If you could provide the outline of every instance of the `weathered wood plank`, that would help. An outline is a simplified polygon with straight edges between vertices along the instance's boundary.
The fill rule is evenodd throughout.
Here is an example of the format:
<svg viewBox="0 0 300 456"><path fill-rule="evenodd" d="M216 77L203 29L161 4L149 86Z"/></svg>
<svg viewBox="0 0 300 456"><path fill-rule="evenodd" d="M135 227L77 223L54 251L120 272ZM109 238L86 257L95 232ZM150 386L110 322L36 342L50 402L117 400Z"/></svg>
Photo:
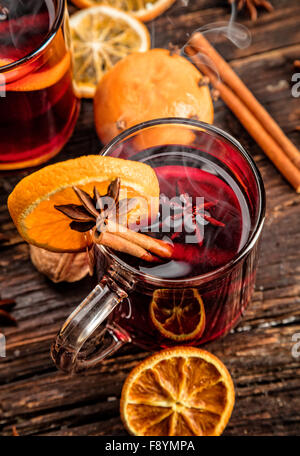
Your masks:
<svg viewBox="0 0 300 456"><path fill-rule="evenodd" d="M269 50L288 46L299 43L300 39L299 21L300 19L300 6L298 0L293 0L284 4L283 8L277 7L272 13L268 13L261 12L256 23L243 19L249 17L245 14L238 15L236 21L241 22L247 27L252 36L252 41L251 45L244 49L239 49L234 46L222 35L213 32L215 22L220 21L229 21L231 15L225 2L213 2L206 8L202 9L198 6L199 2L196 2L192 8L181 8L182 13L178 15L171 15L172 10L167 14L160 17L155 21L155 36L153 40L155 47L167 47L169 41L182 47L187 41L189 36L196 30L203 27L207 28L211 25L211 33L207 36L210 36L212 41L219 46L226 59L230 60L238 58L261 53ZM273 2L275 6L277 2Z"/></svg>
<svg viewBox="0 0 300 456"><path fill-rule="evenodd" d="M21 435L126 435L119 416L119 398L123 382L130 370L148 354L138 348L129 345L98 367L80 376L71 377L56 371L49 356L49 346L65 318L93 286L93 279L86 279L74 285L55 285L40 275L30 263L27 246L18 235L10 219L5 205L7 196L17 182L30 171L0 175L0 232L8 235L9 241L0 247L0 298L15 298L17 304L12 314L19 320L16 328L1 328L7 339L7 358L0 358L0 435L12 435L12 425L16 425ZM215 105L215 123L240 139L255 159L266 183L268 203L267 219L263 237L255 292L252 303L238 327L224 339L208 344L206 348L221 358L229 368L235 382L237 397L233 416L226 430L226 435L299 435L300 423L300 359L292 356L292 335L300 332L300 234L299 230L300 196L296 195L220 99ZM299 100L291 97L292 60L300 56L300 6L298 0L272 0L277 9L271 14L261 12L258 22L253 24L246 20L246 12L239 17L253 33L253 43L245 50L236 50L221 36L218 40L218 47L249 87L266 107L295 143L300 147L300 133L293 130L300 122ZM149 25L150 30L155 30L155 45L165 47L171 41L182 46L191 30L208 23L229 18L229 10L225 0L197 0L184 7L179 1L164 15ZM81 113L73 137L55 161L90 153L99 153L101 146L93 127L93 109L91 101L82 102Z"/></svg>
<svg viewBox="0 0 300 456"><path fill-rule="evenodd" d="M84 425L93 423L94 433L100 436L103 432L103 421L112 417L118 423L119 404L118 400L123 382L127 374L145 354L120 356L105 362L99 367L82 376L69 377L55 371L37 378L17 382L3 388L2 413L1 422L6 422L2 432L10 434L10 425L17 419L18 429L25 434L38 433L46 434L58 426L66 428L63 432L78 435L81 431L79 426L75 431L79 421ZM280 432L282 420L289 419L299 422L298 410L300 398L293 395L300 388L300 363L292 357L291 351L292 345L291 337L295 330L300 331L300 325L282 328L280 332L275 328L260 329L246 333L236 332L217 342L210 344L209 349L222 358L232 373L237 391L236 405L227 433L234 433L238 428L251 433L251 424L255 423L255 433L265 433L267 428L272 429L267 419L272 419L273 433ZM292 404L288 402L288 396L294 397ZM263 423L260 431L258 423Z"/></svg>

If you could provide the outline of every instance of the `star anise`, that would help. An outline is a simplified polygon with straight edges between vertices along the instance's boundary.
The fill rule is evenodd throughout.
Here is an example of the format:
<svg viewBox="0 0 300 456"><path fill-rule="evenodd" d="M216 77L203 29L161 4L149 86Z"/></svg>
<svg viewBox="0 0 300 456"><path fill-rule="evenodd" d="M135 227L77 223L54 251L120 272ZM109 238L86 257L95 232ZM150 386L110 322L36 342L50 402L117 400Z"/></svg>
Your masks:
<svg viewBox="0 0 300 456"><path fill-rule="evenodd" d="M270 12L274 10L273 6L269 1L265 0L228 0L229 4L234 4L232 3L236 2L238 11L239 11L245 7L249 10L250 16L252 21L256 21L258 15L257 13L257 9L258 7L262 7L266 9L266 10Z"/></svg>
<svg viewBox="0 0 300 456"><path fill-rule="evenodd" d="M208 210L216 206L218 201L212 201L204 202L195 206L187 193L185 193L184 188L179 180L176 185L176 196L178 197L178 201L171 201L171 206L172 214L170 218L174 224L177 219L182 225L180 230L177 229L171 236L172 240L176 239L185 229L185 225L187 218L191 220L191 224L199 246L202 246L204 241L201 226L204 220L214 226L225 227L224 223L223 223L211 216ZM168 219L160 223L161 228L167 223L168 225L169 221ZM168 200L160 202L168 204Z"/></svg>
<svg viewBox="0 0 300 456"><path fill-rule="evenodd" d="M107 220L118 218L120 224L130 211L136 206L137 202L135 198L119 200L120 194L120 179L118 178L111 182L106 195L101 196L95 185L93 192L93 198L86 192L74 186L73 189L82 205L71 204L65 205L55 205L54 207L72 220L70 224L70 229L80 232L86 232L96 227L98 233L102 232Z"/></svg>
<svg viewBox="0 0 300 456"><path fill-rule="evenodd" d="M14 327L17 323L16 320L10 313L10 312L16 304L14 300L12 299L3 299L5 300L0 300L0 323L8 325L14 325Z"/></svg>

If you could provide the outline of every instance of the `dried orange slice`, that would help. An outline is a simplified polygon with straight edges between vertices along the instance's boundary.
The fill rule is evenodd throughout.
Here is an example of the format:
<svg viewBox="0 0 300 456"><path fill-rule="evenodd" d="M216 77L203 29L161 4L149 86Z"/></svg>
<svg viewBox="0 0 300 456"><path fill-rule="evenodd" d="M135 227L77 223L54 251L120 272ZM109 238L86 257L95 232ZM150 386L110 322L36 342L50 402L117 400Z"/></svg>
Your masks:
<svg viewBox="0 0 300 456"><path fill-rule="evenodd" d="M93 98L98 83L106 72L110 69L120 60L132 52L140 52L148 50L150 46L150 35L145 25L131 15L112 7L104 5L100 5L92 8L88 8L78 12L71 16L70 22L73 47L74 73L74 81L76 93L80 97Z"/></svg>
<svg viewBox="0 0 300 456"><path fill-rule="evenodd" d="M84 8L94 6L100 3L103 4L118 8L124 11L132 14L139 19L143 21L149 21L155 18L160 15L170 7L176 0L72 0L74 4L80 8Z"/></svg>
<svg viewBox="0 0 300 456"><path fill-rule="evenodd" d="M205 328L205 313L202 299L197 290L193 288L183 289L184 290L168 289L159 289L154 292L152 301L150 305L150 314L151 320L156 328L164 337L180 342L196 339L201 337Z"/></svg>
<svg viewBox="0 0 300 456"><path fill-rule="evenodd" d="M90 243L89 236L69 229L69 218L55 209L54 205L71 204L80 204L72 188L75 185L91 194L95 185L100 194L106 194L110 182L118 176L121 180L120 200L124 198L124 191L127 198L142 197L135 208L130 212L130 218L145 218L151 215L156 216L159 203L159 184L154 170L149 166L139 162L124 160L111 157L95 156L91 155L81 157L47 166L21 180L10 195L8 199L8 206L10 214L21 236L29 243L50 251L63 252L75 252L84 250ZM144 203L148 201L148 207Z"/></svg>
<svg viewBox="0 0 300 456"><path fill-rule="evenodd" d="M126 380L122 390L121 403L121 416L125 426L131 434L139 436L218 436L223 432L230 418L234 404L234 386L230 374L222 362L215 356L201 349L190 347L176 347L171 349L164 350L146 359L135 367Z"/></svg>

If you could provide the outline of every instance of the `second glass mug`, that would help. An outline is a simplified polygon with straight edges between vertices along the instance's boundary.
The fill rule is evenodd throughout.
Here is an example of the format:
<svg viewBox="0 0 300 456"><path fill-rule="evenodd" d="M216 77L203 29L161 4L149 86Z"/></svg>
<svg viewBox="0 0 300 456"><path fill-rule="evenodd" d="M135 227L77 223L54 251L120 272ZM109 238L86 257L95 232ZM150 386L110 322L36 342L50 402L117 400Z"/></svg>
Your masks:
<svg viewBox="0 0 300 456"><path fill-rule="evenodd" d="M0 170L10 170L34 166L38 165L48 160L60 151L72 134L79 113L79 101L74 94L71 65L71 47L66 0L33 0L22 2L15 0L2 0L0 5L5 13L0 21L1 28L0 33L0 134L1 138L0 151Z"/></svg>
<svg viewBox="0 0 300 456"><path fill-rule="evenodd" d="M196 169L203 182L203 176L208 176L208 188L214 181L216 172L220 173L244 205L244 211L239 249L227 262L218 264L218 257L214 267L203 273L189 274L185 277L177 278L160 277L149 270L136 267L134 262L101 245L94 245L94 252L98 284L86 299L77 307L64 324L51 348L51 356L57 367L67 372L76 372L94 366L116 351L125 343L132 342L148 350L156 350L180 344L197 346L227 334L238 322L250 301L254 286L257 261L258 242L261 234L265 215L265 193L262 178L253 160L239 143L230 135L215 127L193 120L171 118L149 121L125 131L104 148L102 154L121 158L137 160L149 164L156 170L162 190L176 186L171 177L160 181L164 164L166 170L179 170L183 177L195 175L194 171L189 175L191 168ZM187 327L198 318L199 308L201 315L201 328L189 337L177 330L177 335L173 337L170 331L165 331L164 322L154 308L160 300L168 316L178 310L178 303L186 314ZM195 315L190 305L195 296L200 304ZM217 188L223 187L220 179Z"/></svg>

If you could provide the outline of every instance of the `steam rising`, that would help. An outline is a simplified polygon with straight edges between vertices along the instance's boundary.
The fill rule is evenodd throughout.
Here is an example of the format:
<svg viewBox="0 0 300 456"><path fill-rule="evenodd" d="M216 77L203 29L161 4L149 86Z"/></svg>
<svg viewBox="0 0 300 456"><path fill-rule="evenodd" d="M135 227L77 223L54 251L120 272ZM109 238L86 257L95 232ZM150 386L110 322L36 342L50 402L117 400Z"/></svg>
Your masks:
<svg viewBox="0 0 300 456"><path fill-rule="evenodd" d="M194 32L200 32L205 35L210 37L210 40L213 41L212 38L217 36L221 34L225 36L236 46L241 49L247 48L251 43L251 35L248 29L243 25L235 22L236 18L236 6L235 1L231 5L231 16L229 22L225 21L220 21L208 24L199 28Z"/></svg>
<svg viewBox="0 0 300 456"><path fill-rule="evenodd" d="M225 36L237 47L241 49L247 48L251 43L251 35L248 29L244 25L234 22L233 15L228 23L224 21L220 22L211 23L200 28L195 30L211 38L213 36L220 35L220 34Z"/></svg>
<svg viewBox="0 0 300 456"><path fill-rule="evenodd" d="M1 11L7 14L0 14L0 25L2 24L0 31L0 55L5 54L14 60L30 52L39 46L48 33L55 20L57 2L50 0L1 0Z"/></svg>
<svg viewBox="0 0 300 456"><path fill-rule="evenodd" d="M237 183L222 165L217 163L216 147L221 156L227 152L219 142L208 135L204 135L202 139L198 137L199 154L193 149L180 150L180 146L174 146L170 154L173 158L177 156L176 165L182 165L182 179L185 179L185 185L195 194L209 202L211 198L209 186L200 180L193 181L187 171L192 166L211 176L211 180L215 186L214 195L219 202L219 214L226 228L213 228L209 226L203 226L203 236L204 242L197 251L197 237L185 234L185 243L183 249L187 261L171 261L167 264L158 265L154 268L144 266L140 269L153 275L170 279L200 274L224 264L231 259L235 252L239 252L247 241L251 228L251 221L247 202ZM193 33L200 32L212 43L218 40L219 36L224 36L237 47L241 49L247 48L251 42L251 36L249 30L244 26L235 22L236 16L236 6L234 1L229 22L221 21L208 24L197 29ZM167 177L160 173L157 168L161 189L170 189L169 197L174 197L175 177ZM214 64L208 56L199 52L196 56L220 78L217 70ZM216 158L213 163L204 156L200 156L200 149L209 153L211 151ZM166 146L162 146L162 153L166 155L160 157L159 166L163 166L169 159L166 154ZM177 227L173 226L174 231L181 231ZM185 56L185 45L181 51ZM152 156L153 163L148 163L153 165L156 157Z"/></svg>
<svg viewBox="0 0 300 456"><path fill-rule="evenodd" d="M205 36L212 42L216 41L219 36L223 35L237 47L240 49L244 49L248 47L251 43L251 34L249 30L243 25L235 22L236 18L236 5L234 1L231 5L231 16L229 21L221 21L210 23L196 29L193 33L201 32ZM214 64L209 57L199 52L197 56L201 61L202 63L208 67L220 78L220 76ZM182 50L182 51L185 56L185 45Z"/></svg>

